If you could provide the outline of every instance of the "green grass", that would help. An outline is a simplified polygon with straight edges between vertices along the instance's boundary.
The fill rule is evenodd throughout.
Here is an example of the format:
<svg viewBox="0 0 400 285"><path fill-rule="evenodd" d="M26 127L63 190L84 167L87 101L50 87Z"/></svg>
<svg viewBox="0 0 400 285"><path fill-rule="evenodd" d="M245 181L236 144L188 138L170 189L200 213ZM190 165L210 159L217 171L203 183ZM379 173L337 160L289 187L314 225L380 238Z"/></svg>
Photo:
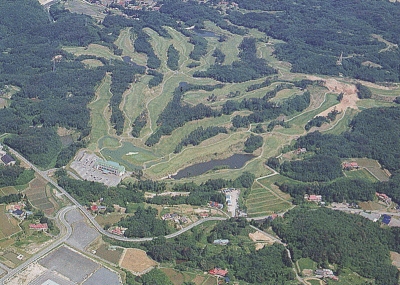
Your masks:
<svg viewBox="0 0 400 285"><path fill-rule="evenodd" d="M321 131L331 134L338 135L350 129L349 125L351 121L358 112L358 111L353 109L347 108L349 109L345 110L344 114L339 114L338 117L339 119L335 123L334 127L332 127L325 131Z"/></svg>
<svg viewBox="0 0 400 285"><path fill-rule="evenodd" d="M346 177L353 179L359 179L368 181L373 183L378 181L372 174L365 169L360 169L358 170L346 171L344 172Z"/></svg>
<svg viewBox="0 0 400 285"><path fill-rule="evenodd" d="M101 57L108 59L122 60L123 59L119 56L114 55L113 53L108 47L97 44L91 44L87 47L63 47L64 50L77 56L84 55L91 55Z"/></svg>
<svg viewBox="0 0 400 285"><path fill-rule="evenodd" d="M317 269L317 263L312 260L313 259L307 258L302 258L297 261L297 265L298 264L300 270L300 274L304 269L310 269L314 270Z"/></svg>
<svg viewBox="0 0 400 285"><path fill-rule="evenodd" d="M373 280L362 277L356 273L348 269L343 269L339 276L339 281L335 281L328 279L327 280L327 284L330 285L335 285L333 284L340 285L359 285L366 284L366 281L368 285L370 281L373 285Z"/></svg>
<svg viewBox="0 0 400 285"><path fill-rule="evenodd" d="M0 196L6 196L12 194L18 194L19 192L16 188L12 186L8 186L8 187L1 188L0 191Z"/></svg>
<svg viewBox="0 0 400 285"><path fill-rule="evenodd" d="M90 143L88 147L90 149L93 151L97 149L98 145L98 141L103 137L108 135L108 131L111 127L109 121L109 115L104 117L104 112L107 112L107 108L109 101L112 96L110 92L111 76L107 74L100 85L96 91L96 99L89 104L89 108L91 111L91 126Z"/></svg>

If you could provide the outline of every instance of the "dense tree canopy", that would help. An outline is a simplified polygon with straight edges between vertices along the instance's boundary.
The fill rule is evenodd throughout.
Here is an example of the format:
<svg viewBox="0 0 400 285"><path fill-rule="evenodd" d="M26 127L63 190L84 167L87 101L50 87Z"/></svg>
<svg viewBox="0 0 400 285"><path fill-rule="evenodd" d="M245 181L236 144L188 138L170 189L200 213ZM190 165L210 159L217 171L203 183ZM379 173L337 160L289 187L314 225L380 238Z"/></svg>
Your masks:
<svg viewBox="0 0 400 285"><path fill-rule="evenodd" d="M376 284L385 285L393 285L398 283L398 271L391 263L389 254L390 234L379 227L379 224L357 215L351 215L339 211L335 211L325 208L314 209L296 208L286 213L284 219L280 218L274 220L273 227L274 231L287 243L292 253L292 258L295 261L302 257L309 257L318 262L320 266L327 267L327 263L336 264L341 268L348 267L355 271L362 276L369 278L375 278Z"/></svg>

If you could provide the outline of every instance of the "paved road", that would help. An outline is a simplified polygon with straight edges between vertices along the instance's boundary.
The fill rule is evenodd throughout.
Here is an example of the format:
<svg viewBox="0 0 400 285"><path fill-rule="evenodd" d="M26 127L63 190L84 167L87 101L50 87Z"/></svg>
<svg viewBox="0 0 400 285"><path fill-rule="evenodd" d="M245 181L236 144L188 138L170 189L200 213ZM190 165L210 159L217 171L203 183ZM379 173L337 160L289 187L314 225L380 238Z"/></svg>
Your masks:
<svg viewBox="0 0 400 285"><path fill-rule="evenodd" d="M65 214L70 210L75 208L75 206L68 206L59 211L57 215L57 219L62 223L63 227L60 228L60 233L57 239L57 241L46 247L41 251L33 256L22 264L14 269L8 271L6 275L0 279L0 284L3 284L30 265L31 263L35 262L48 253L66 241L70 237L72 233L72 229L65 219Z"/></svg>

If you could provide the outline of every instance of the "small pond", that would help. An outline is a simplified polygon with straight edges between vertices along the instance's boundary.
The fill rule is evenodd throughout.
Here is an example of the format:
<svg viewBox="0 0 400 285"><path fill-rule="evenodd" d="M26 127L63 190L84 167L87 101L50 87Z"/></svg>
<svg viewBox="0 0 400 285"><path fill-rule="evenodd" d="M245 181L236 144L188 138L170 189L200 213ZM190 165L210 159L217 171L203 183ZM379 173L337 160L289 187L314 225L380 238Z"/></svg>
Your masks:
<svg viewBox="0 0 400 285"><path fill-rule="evenodd" d="M250 154L235 154L225 159L217 160L213 160L206 162L195 164L187 167L181 170L175 175L171 177L175 179L179 179L196 176L200 175L208 171L213 169L217 169L219 166L223 166L223 168L236 169L243 167L247 161L251 160L254 156Z"/></svg>

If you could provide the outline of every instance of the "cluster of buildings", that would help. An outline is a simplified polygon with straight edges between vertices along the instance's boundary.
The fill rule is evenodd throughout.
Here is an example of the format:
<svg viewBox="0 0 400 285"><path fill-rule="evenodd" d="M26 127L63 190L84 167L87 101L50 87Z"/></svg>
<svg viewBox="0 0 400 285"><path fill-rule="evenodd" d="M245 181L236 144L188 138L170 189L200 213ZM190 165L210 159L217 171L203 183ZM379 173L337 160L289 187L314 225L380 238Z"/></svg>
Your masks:
<svg viewBox="0 0 400 285"><path fill-rule="evenodd" d="M388 196L385 194L376 192L375 195L377 196L378 200L384 202L388 205L390 205L392 201L392 199Z"/></svg>
<svg viewBox="0 0 400 285"><path fill-rule="evenodd" d="M15 164L16 162L16 161L11 155L7 154L7 152L3 150L3 146L0 144L0 163L6 166L11 166Z"/></svg>
<svg viewBox="0 0 400 285"><path fill-rule="evenodd" d="M7 212L16 218L20 220L23 220L28 216L33 214L33 212L24 210L25 204L21 202L16 203L18 204L14 204L8 205L6 207Z"/></svg>
<svg viewBox="0 0 400 285"><path fill-rule="evenodd" d="M98 205L94 203L90 206L90 210L93 212L99 212L104 211L108 208L107 207L102 205Z"/></svg>
<svg viewBox="0 0 400 285"><path fill-rule="evenodd" d="M171 220L175 222L176 223L188 223L188 221L187 217L183 216L178 215L180 214L174 213L166 213L168 214L164 214L161 218L164 220Z"/></svg>
<svg viewBox="0 0 400 285"><path fill-rule="evenodd" d="M116 227L111 227L107 230L112 234L119 235L119 236L123 236L125 232L128 229L126 228L120 227L118 226L114 226Z"/></svg>
<svg viewBox="0 0 400 285"><path fill-rule="evenodd" d="M304 197L304 199L311 202L314 202L318 203L322 202L322 197L321 195L305 194Z"/></svg>
<svg viewBox="0 0 400 285"><path fill-rule="evenodd" d="M343 162L342 167L344 168L342 169L348 170L359 169L359 166L357 162Z"/></svg>
<svg viewBox="0 0 400 285"><path fill-rule="evenodd" d="M298 155L299 155L303 154L307 152L307 149L305 148L299 148L295 150L294 153Z"/></svg>
<svg viewBox="0 0 400 285"><path fill-rule="evenodd" d="M329 278L333 280L338 281L339 279L338 277L334 275L333 271L330 269L316 269L315 272L315 276L318 278Z"/></svg>
<svg viewBox="0 0 400 285"><path fill-rule="evenodd" d="M211 201L210 200L209 205L210 207L214 207L219 209L223 209L223 207L224 205L217 202Z"/></svg>

